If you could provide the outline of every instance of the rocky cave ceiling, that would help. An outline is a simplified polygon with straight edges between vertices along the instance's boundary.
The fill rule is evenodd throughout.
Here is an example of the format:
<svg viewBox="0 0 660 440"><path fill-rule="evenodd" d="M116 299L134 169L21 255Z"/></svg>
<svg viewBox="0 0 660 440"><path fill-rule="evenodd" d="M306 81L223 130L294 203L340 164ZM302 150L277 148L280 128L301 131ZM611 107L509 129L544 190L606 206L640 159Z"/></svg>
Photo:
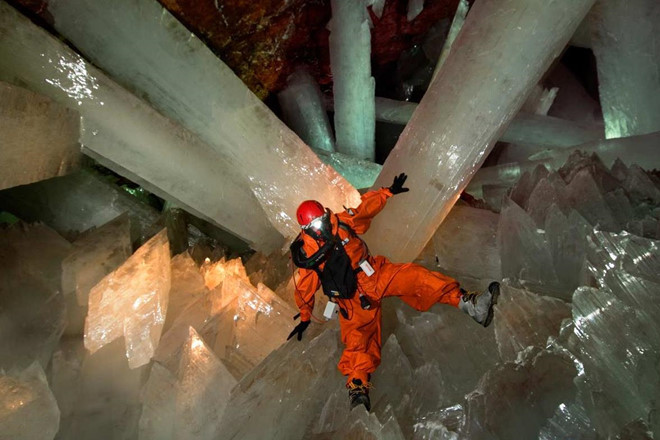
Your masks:
<svg viewBox="0 0 660 440"><path fill-rule="evenodd" d="M284 86L288 75L297 64L306 64L316 77L320 85L329 91L332 83L332 76L329 65L328 32L326 27L331 15L330 0L159 0L161 4L210 47L243 81L259 98L264 99ZM431 27L443 19L452 19L459 0L425 0L423 11L411 21L407 20L408 0L386 0L381 17L376 17L370 6L370 12L374 26L372 30L372 57L373 73L377 83L385 85L402 52L422 42ZM53 21L48 12L48 0L13 0L15 5L34 14L47 25Z"/></svg>

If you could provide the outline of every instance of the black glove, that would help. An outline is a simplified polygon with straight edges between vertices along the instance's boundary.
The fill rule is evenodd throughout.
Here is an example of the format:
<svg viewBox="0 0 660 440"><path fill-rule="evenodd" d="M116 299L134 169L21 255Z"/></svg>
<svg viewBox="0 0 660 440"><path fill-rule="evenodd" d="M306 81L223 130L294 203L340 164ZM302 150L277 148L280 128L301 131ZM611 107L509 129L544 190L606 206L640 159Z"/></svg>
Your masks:
<svg viewBox="0 0 660 440"><path fill-rule="evenodd" d="M404 173L399 174L401 175L395 177L393 183L389 188L390 192L394 195L405 192L409 191L409 188L404 188L403 186L408 176Z"/></svg>
<svg viewBox="0 0 660 440"><path fill-rule="evenodd" d="M301 342L303 332L305 331L310 324L311 321L301 321L293 330L287 337L287 341L292 338L295 334L298 334L297 338L299 342L300 340Z"/></svg>

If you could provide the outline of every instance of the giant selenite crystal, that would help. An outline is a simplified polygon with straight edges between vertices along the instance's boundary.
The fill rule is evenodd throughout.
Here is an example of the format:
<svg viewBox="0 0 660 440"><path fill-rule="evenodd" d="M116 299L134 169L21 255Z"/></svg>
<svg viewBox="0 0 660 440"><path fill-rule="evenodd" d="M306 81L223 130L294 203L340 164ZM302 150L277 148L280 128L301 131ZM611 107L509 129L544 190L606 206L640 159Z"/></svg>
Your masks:
<svg viewBox="0 0 660 440"><path fill-rule="evenodd" d="M0 82L0 145L0 189L26 184L66 174L77 167L81 155L78 143L79 131L79 117L77 112L63 107L49 99L19 87Z"/></svg>
<svg viewBox="0 0 660 440"><path fill-rule="evenodd" d="M25 368L37 359L45 369L66 325L65 300L61 290L61 262L71 250L71 245L48 227L39 224L29 225L19 222L5 229L0 229L0 370L13 367Z"/></svg>
<svg viewBox="0 0 660 440"><path fill-rule="evenodd" d="M335 152L334 139L328 116L323 105L322 96L318 85L313 77L306 69L299 67L287 78L287 85L285 89L278 93L278 99L286 123L312 148L328 152Z"/></svg>
<svg viewBox="0 0 660 440"><path fill-rule="evenodd" d="M267 250L281 246L282 237L265 218L259 203L238 170L245 168L231 162L198 137L175 122L164 117L138 98L125 90L62 43L2 2L0 6L0 79L23 85L31 90L50 97L57 102L80 112L83 128L80 141L83 145L85 154L90 155L107 167L139 184L160 197L173 201L190 212L218 226L225 228L259 248ZM83 18L81 5L63 2L75 7L77 26L88 24L96 29L103 29L94 19L105 20L113 15L102 11ZM128 43L120 43L126 54L133 53L141 60L144 54L135 54L135 42L146 40L137 38L131 32ZM202 90L197 83L184 75L176 80L176 84L195 84L196 90ZM120 63L122 69L134 78L148 78L148 75L128 71L128 63ZM145 28L146 19L128 25L132 32ZM169 72L175 70L168 67L158 69L149 64L149 72ZM120 33L111 30L106 33L117 43ZM249 151L252 156L261 157L241 144L236 151ZM184 113L201 106L191 104ZM95 38L85 36L87 42L99 41ZM214 112L204 110L203 114L208 116ZM271 160L269 166L282 160ZM162 90L171 90L170 86L163 86ZM319 173L328 172L324 167ZM180 65L192 65L182 61ZM247 211L251 215L239 215Z"/></svg>
<svg viewBox="0 0 660 440"><path fill-rule="evenodd" d="M67 301L68 325L67 334L82 334L84 330L84 323L88 307L89 292L101 279L121 265L131 254L130 228L128 215L125 213L97 229L89 230L74 242L72 252L62 261L62 288Z"/></svg>
<svg viewBox="0 0 660 440"><path fill-rule="evenodd" d="M136 368L149 362L158 344L167 311L168 295L171 283L171 273L169 253L166 231L163 230L139 249L118 269L107 276L93 288L89 295L89 312L85 325L85 347L93 353L103 346L124 335L126 343L126 354L131 368Z"/></svg>
<svg viewBox="0 0 660 440"><path fill-rule="evenodd" d="M59 429L60 411L48 385L45 374L41 366L35 362L25 370L12 372L8 374L0 373L0 440L52 440Z"/></svg>
<svg viewBox="0 0 660 440"><path fill-rule="evenodd" d="M593 51L596 57L597 63L599 88L607 138L617 138L645 134L660 130L660 3L655 0L600 0L589 15Z"/></svg>
<svg viewBox="0 0 660 440"><path fill-rule="evenodd" d="M292 214L303 199L317 199L334 210L357 200L358 194L341 176L320 161L309 148L268 109L226 65L155 0L121 0L110 2L78 0L48 2L48 11L54 18L54 27L86 56L130 90L145 98L164 115L176 121L198 136L217 158L209 164L194 164L204 169L212 165L216 179L222 179L222 183L210 184L207 190L215 195L216 201L206 201L216 207L214 214L222 225L233 231L228 221L242 223L235 229L249 226L263 216L257 208L243 204L254 199L250 196L240 197L236 191L253 191L266 213L266 217L283 236L293 235L297 228ZM196 170L185 174L198 176L201 184L201 177ZM224 201L216 206L218 196L224 196ZM166 157L169 163L177 163L176 159ZM186 157L191 156L192 151L185 151ZM207 153L198 158L204 162ZM252 240L258 247L259 239Z"/></svg>
<svg viewBox="0 0 660 440"><path fill-rule="evenodd" d="M101 174L91 169L82 169L68 175L0 191L0 203L8 211L28 222L43 222L61 235L73 239L93 227L99 228L127 211L130 222L130 240L136 247L145 242L162 228L158 223L160 213L154 208L142 202L122 189L104 179Z"/></svg>
<svg viewBox="0 0 660 440"><path fill-rule="evenodd" d="M410 174L407 184L411 192L395 197L384 212L376 218L369 233L371 249L400 261L410 261L417 256L447 214L506 126L523 103L528 93L562 49L595 0L565 0L550 2L542 0L494 0L475 3L455 43L455 47L432 84L387 160L375 186L389 186L394 176L403 171Z"/></svg>
<svg viewBox="0 0 660 440"><path fill-rule="evenodd" d="M371 38L366 7L367 3L363 0L331 0L332 15L330 26L330 60L334 83L333 87L335 103L335 126L338 151L362 159L375 160L375 106L374 101L375 81L371 74Z"/></svg>

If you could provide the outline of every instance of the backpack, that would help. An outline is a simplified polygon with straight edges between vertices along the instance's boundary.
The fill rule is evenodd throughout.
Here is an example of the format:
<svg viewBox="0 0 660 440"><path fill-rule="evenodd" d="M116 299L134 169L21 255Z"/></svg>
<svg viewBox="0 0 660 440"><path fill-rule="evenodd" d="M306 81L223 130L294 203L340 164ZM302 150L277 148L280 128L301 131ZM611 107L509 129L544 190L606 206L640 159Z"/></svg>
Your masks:
<svg viewBox="0 0 660 440"><path fill-rule="evenodd" d="M332 240L328 240L319 250L310 257L306 257L302 248L303 242L301 238L296 239L291 245L292 259L294 263L297 267L314 270L320 279L324 294L331 298L346 299L350 299L354 296L357 289L357 277L356 272L352 267L352 263L344 248L344 245L339 237L335 236ZM339 226L347 230L355 237L355 234L350 227L344 223L340 222ZM319 266L323 263L326 263L322 271Z"/></svg>

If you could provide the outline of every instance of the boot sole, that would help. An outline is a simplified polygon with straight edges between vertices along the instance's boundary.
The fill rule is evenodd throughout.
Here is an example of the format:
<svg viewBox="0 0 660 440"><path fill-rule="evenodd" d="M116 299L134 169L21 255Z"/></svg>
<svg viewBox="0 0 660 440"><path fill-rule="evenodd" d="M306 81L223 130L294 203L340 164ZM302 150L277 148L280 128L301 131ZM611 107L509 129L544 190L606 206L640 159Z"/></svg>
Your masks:
<svg viewBox="0 0 660 440"><path fill-rule="evenodd" d="M368 396L366 395L360 395L362 396L358 396L353 400L350 402L351 410L360 405L364 405L367 411L369 412L370 410L370 400Z"/></svg>
<svg viewBox="0 0 660 440"><path fill-rule="evenodd" d="M494 306L497 302L500 292L500 286L499 282L492 282L488 287L489 292L492 294L492 300L489 308L487 317L483 324L484 327L488 327L491 323L494 316Z"/></svg>

